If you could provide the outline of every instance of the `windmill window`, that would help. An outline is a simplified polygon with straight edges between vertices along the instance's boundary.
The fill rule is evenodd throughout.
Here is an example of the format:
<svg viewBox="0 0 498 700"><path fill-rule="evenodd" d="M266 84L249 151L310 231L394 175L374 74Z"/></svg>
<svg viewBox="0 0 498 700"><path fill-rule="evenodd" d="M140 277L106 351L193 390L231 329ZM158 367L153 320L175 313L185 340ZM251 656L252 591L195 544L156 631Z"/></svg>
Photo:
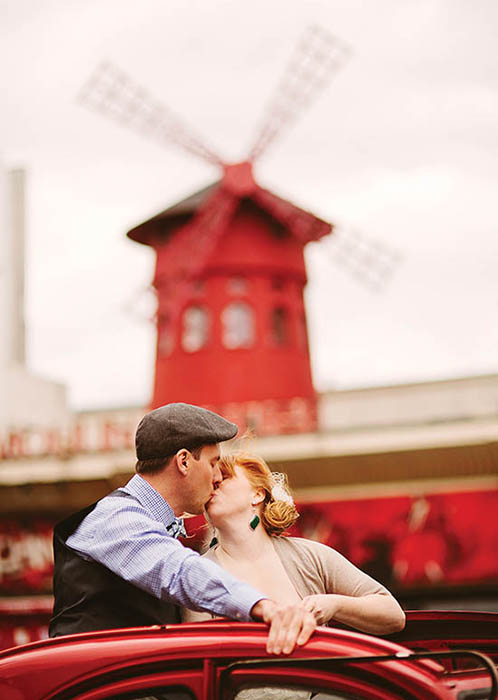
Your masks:
<svg viewBox="0 0 498 700"><path fill-rule="evenodd" d="M289 339L288 324L288 314L286 309L282 307L277 307L273 309L271 317L271 325L272 339L275 344L279 346L287 345Z"/></svg>
<svg viewBox="0 0 498 700"><path fill-rule="evenodd" d="M250 347L254 343L255 335L253 310L249 305L243 302L233 302L224 309L221 316L222 324L222 338L223 344L226 348L231 349Z"/></svg>
<svg viewBox="0 0 498 700"><path fill-rule="evenodd" d="M184 311L183 319L182 348L188 353L196 352L206 346L208 340L209 328L209 317L206 309L200 306L191 306Z"/></svg>
<svg viewBox="0 0 498 700"><path fill-rule="evenodd" d="M158 350L159 354L165 356L170 355L173 350L174 344L174 339L170 319L168 316L162 316L159 320L159 325L158 332L159 336L158 341Z"/></svg>

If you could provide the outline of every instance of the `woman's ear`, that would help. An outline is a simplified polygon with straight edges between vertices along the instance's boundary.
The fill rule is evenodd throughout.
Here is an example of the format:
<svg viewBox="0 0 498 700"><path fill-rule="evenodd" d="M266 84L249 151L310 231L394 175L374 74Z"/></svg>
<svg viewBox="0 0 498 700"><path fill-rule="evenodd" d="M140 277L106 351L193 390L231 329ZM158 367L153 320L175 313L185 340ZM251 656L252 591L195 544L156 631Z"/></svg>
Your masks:
<svg viewBox="0 0 498 700"><path fill-rule="evenodd" d="M251 505L254 506L258 505L263 502L264 502L266 493L265 494L265 490L262 488L257 488L259 489L255 489L253 497L251 500Z"/></svg>
<svg viewBox="0 0 498 700"><path fill-rule="evenodd" d="M174 462L176 467L182 476L187 476L189 468L189 452L185 448L181 448L176 454L174 458Z"/></svg>

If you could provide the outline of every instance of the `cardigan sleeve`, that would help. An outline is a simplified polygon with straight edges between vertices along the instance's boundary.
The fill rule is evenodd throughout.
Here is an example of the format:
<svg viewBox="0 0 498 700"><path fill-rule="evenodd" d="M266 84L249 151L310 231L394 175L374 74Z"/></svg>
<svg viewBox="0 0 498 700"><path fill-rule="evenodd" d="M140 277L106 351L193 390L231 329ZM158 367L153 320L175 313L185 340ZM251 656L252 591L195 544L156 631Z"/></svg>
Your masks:
<svg viewBox="0 0 498 700"><path fill-rule="evenodd" d="M323 587L323 592L354 596L361 596L378 593L389 594L388 590L374 579L362 571L336 550L321 543L301 538L286 538L294 551L299 556L300 562L295 561L295 565L310 566L314 569L314 574L318 576ZM306 596L319 591L309 590Z"/></svg>

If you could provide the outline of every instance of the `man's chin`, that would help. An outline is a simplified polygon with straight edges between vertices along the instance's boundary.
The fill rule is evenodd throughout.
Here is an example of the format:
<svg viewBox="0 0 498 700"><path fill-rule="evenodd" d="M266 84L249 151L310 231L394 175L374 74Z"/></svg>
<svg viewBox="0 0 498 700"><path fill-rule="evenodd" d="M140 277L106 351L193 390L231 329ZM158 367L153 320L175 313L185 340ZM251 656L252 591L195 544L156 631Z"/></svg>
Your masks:
<svg viewBox="0 0 498 700"><path fill-rule="evenodd" d="M193 505L189 508L188 513L191 516L195 516L202 515L204 512L204 506L201 504L196 504L198 505Z"/></svg>

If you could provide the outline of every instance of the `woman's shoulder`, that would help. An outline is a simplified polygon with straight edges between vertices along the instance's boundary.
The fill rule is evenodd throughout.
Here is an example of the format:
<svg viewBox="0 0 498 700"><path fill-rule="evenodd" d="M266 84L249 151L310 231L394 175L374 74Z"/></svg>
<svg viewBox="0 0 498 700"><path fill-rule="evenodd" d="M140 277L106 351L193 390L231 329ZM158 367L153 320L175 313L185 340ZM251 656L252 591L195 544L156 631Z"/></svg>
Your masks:
<svg viewBox="0 0 498 700"><path fill-rule="evenodd" d="M308 550L325 549L331 549L331 548L315 540L311 540L303 537L287 536L283 535L274 537L274 541L279 543L280 546L287 547L291 547L295 549L304 549Z"/></svg>
<svg viewBox="0 0 498 700"><path fill-rule="evenodd" d="M301 537L282 537L275 538L276 550L284 564L288 562L303 580L306 591L305 595L312 593L325 593L327 588L328 572L336 568L337 562L334 555L338 554L329 547L321 543Z"/></svg>
<svg viewBox="0 0 498 700"><path fill-rule="evenodd" d="M302 537L281 536L273 538L277 547L281 550L291 551L304 556L311 556L314 558L323 559L323 557L330 557L336 555L340 557L339 553L330 547L322 543Z"/></svg>

